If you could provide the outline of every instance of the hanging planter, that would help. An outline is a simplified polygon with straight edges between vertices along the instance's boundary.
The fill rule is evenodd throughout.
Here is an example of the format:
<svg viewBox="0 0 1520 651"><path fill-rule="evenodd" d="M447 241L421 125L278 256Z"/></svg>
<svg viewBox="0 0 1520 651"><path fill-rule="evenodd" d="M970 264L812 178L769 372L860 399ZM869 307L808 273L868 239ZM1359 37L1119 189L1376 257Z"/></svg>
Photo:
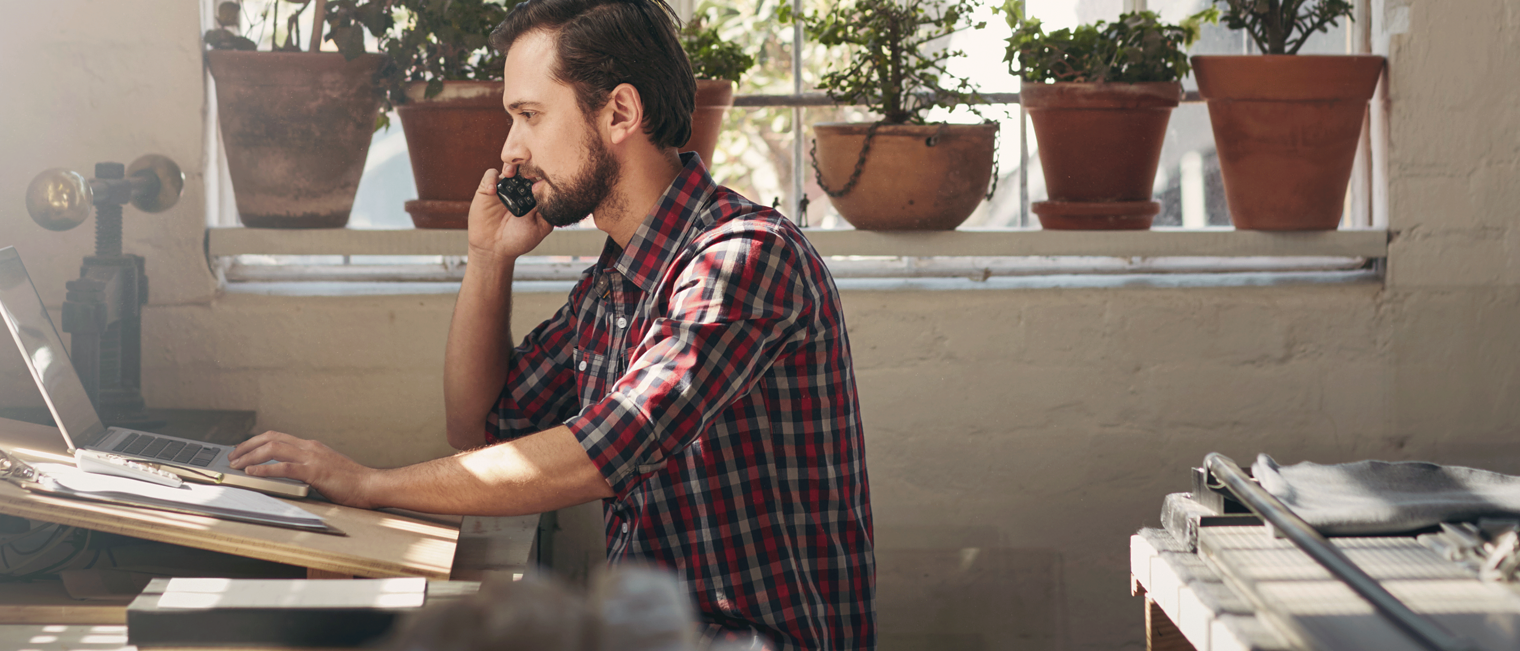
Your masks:
<svg viewBox="0 0 1520 651"><path fill-rule="evenodd" d="M951 230L963 223L983 200L992 181L998 124L926 124L925 115L933 108L950 109L974 104L977 96L969 81L944 73L945 62L964 53L937 47L933 43L960 31L981 27L970 19L976 8L969 0L860 0L834 6L828 13L799 15L810 36L825 46L847 46L850 60L824 73L819 84L833 101L845 105L860 105L883 117L876 123L816 124L812 160L816 179L842 218L860 230Z"/></svg>
<svg viewBox="0 0 1520 651"><path fill-rule="evenodd" d="M1262 230L1336 230L1340 221L1366 109L1384 65L1383 57L1367 55L1258 55L1254 56L1197 56L1193 58L1200 94L1207 102L1231 218L1236 228Z"/></svg>
<svg viewBox="0 0 1520 651"><path fill-rule="evenodd" d="M841 217L860 230L952 230L965 222L984 198L991 180L998 124L993 123L973 125L903 125L836 123L814 125L816 152L814 158L815 175Z"/></svg>
<svg viewBox="0 0 1520 651"><path fill-rule="evenodd" d="M501 151L510 127L509 117L502 107L503 83L499 81L445 81L441 92L430 98L426 97L427 82L412 82L406 86L407 103L396 107L406 140L418 198L403 204L417 228L466 229L470 204L485 170L501 168Z"/></svg>

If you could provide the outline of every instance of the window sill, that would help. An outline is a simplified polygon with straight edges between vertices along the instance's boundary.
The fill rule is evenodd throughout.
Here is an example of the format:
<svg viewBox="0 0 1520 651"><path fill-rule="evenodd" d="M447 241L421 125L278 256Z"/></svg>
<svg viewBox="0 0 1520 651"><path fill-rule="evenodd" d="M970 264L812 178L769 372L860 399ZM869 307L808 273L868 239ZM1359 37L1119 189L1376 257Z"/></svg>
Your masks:
<svg viewBox="0 0 1520 651"><path fill-rule="evenodd" d="M993 257L1308 257L1387 258L1388 234L1386 230L1346 230L1315 232L1268 232L1221 229L1163 229L1133 231L959 230L955 231L901 233L842 230L807 230L808 237L821 254L828 256ZM461 256L467 252L466 232L459 230L373 230L339 229L287 230L222 227L207 229L207 252L212 257L243 255L378 255ZM606 236L596 229L561 229L552 234L532 252L536 256L597 256Z"/></svg>

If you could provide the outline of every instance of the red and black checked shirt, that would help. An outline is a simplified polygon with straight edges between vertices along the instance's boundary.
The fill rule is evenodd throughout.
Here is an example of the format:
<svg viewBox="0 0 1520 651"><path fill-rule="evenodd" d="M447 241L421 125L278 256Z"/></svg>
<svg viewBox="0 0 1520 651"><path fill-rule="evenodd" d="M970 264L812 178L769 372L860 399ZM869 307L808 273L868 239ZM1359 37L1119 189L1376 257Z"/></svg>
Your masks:
<svg viewBox="0 0 1520 651"><path fill-rule="evenodd" d="M685 155L683 169L623 250L609 240L596 266L584 272L563 308L525 337L515 354L504 390L487 426L490 437L501 441L566 424L616 492L604 505L609 561L648 562L674 570L695 599L709 637L752 628L782 649L869 649L875 647L874 570L872 519L852 360L837 289L818 254L791 221L713 182L695 155Z"/></svg>

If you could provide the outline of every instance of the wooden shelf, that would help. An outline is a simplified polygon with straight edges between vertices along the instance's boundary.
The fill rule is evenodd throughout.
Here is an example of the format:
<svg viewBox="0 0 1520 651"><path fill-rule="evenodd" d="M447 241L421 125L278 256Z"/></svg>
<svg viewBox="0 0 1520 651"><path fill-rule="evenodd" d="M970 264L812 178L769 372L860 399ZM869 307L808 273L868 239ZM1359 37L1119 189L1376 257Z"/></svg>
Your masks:
<svg viewBox="0 0 1520 651"><path fill-rule="evenodd" d="M1189 257L1329 257L1382 258L1388 256L1388 232L1381 230L1349 230L1314 232L1268 232L1262 231L1157 229L1145 231L962 230L943 232L892 233L847 230L837 231L808 230L806 234L820 252L830 256L994 256ZM343 229L285 230L225 227L208 229L208 252L210 256L255 255L466 255L466 232L446 230L367 230ZM557 230L533 251L534 256L594 256L600 253L606 235L595 229Z"/></svg>

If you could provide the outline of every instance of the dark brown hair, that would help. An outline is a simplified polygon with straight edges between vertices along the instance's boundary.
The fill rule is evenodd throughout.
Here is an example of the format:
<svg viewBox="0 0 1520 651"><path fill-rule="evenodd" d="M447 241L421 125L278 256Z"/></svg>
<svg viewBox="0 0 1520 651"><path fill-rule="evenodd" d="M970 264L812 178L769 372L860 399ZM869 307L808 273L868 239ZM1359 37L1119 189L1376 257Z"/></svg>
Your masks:
<svg viewBox="0 0 1520 651"><path fill-rule="evenodd" d="M621 83L630 83L639 93L644 109L644 131L656 146L679 147L689 140L696 85L690 65L677 37L679 19L665 0L528 0L515 6L505 19L490 35L490 44L505 54L519 37L536 30L545 30L557 39L557 61L552 77L574 88L580 108L587 116L605 105L610 91Z"/></svg>

